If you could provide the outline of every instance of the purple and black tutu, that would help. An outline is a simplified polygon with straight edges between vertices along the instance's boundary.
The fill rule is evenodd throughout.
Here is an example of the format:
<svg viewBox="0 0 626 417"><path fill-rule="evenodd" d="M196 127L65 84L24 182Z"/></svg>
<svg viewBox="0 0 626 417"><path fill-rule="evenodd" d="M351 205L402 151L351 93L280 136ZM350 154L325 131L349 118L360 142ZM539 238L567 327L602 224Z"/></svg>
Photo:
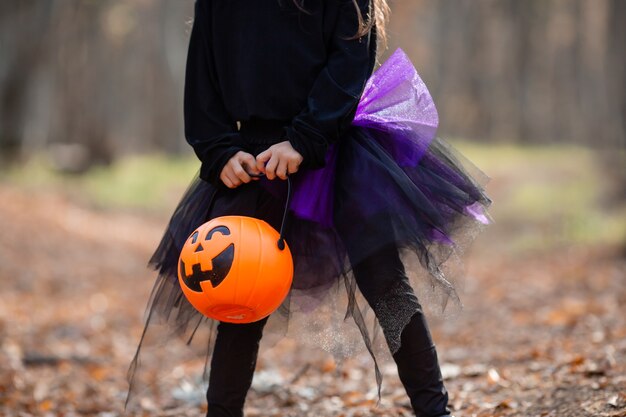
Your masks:
<svg viewBox="0 0 626 417"><path fill-rule="evenodd" d="M331 146L323 169L299 172L291 177L293 186L285 235L294 259L293 287L283 305L271 315L265 328L263 342L274 334L293 337L305 343L321 347L338 358L345 358L367 349L374 357L385 356L399 349L401 332L415 311L396 293L402 289L388 286L385 294L380 294L379 310L375 316L358 291L351 267L389 245L397 246L414 291L422 306L432 313L449 313L461 306L452 266L482 228L490 222L486 209L491 203L483 188L488 178L437 136L438 116L430 94L406 55L398 49L368 80L351 127L338 143ZM184 297L177 280L178 257L183 244L194 229L211 218L224 215L248 215L262 219L279 229L287 196L287 185L285 181L261 179L233 190L217 188L197 177L182 198L150 263L159 274L149 302L147 322L138 354L130 369L131 391L136 391L135 374L145 344L164 343L156 328L166 329L167 337L177 335L189 341L200 338L203 349L210 356L217 323L197 312Z"/></svg>

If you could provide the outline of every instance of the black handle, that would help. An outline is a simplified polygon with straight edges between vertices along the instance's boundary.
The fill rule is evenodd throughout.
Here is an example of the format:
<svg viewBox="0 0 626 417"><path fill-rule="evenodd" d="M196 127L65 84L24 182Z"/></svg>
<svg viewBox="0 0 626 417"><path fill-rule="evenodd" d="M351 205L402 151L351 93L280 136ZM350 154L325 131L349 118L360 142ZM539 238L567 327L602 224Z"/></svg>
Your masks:
<svg viewBox="0 0 626 417"><path fill-rule="evenodd" d="M278 247L281 251L285 249L284 232L285 230L287 214L291 196L291 181L289 176L287 176L287 187L288 185L287 197L284 210L279 234L279 238L277 244Z"/></svg>

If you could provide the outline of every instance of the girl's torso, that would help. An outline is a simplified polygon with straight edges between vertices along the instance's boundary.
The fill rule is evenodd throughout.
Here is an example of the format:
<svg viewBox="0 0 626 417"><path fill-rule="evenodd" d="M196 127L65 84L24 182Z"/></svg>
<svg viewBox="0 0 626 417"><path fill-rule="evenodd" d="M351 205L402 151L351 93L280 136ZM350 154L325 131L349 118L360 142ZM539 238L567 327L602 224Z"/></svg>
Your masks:
<svg viewBox="0 0 626 417"><path fill-rule="evenodd" d="M307 14L297 9L292 0L205 0L208 11L208 31L212 60L210 64L215 82L219 89L226 108L233 120L290 120L305 107L308 94L317 76L327 61L329 42L337 29L336 24L340 6L344 0L317 0L304 2Z"/></svg>

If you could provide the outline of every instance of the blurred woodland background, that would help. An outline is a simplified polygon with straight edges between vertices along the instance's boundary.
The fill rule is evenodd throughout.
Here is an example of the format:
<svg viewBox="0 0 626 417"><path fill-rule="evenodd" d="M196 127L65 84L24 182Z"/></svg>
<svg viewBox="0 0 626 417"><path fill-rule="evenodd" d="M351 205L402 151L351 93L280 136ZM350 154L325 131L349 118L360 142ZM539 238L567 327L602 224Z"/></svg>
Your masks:
<svg viewBox="0 0 626 417"><path fill-rule="evenodd" d="M411 56L434 97L442 118L440 134L485 142L534 143L575 143L596 148L614 148L625 144L626 84L626 3L622 0L452 0L410 1L392 0L393 16L390 28L391 43L384 57L400 46ZM59 150L54 145L80 145L69 149L80 153L75 169L87 168L93 164L111 162L120 155L157 151L173 153L189 152L182 138L182 90L189 25L193 12L193 1L139 0L126 1L52 0L3 1L0 7L0 151L5 161L27 156L38 150Z"/></svg>
<svg viewBox="0 0 626 417"><path fill-rule="evenodd" d="M400 46L409 54L432 94L440 114L440 134L492 178L487 190L494 201L491 225L468 252L466 286L461 294L466 311L454 321L432 320L432 328L456 416L626 416L626 0L391 0L390 43L380 62ZM155 276L145 266L174 207L200 165L184 140L182 94L193 0L0 0L0 415L119 417L126 391L125 373L142 329L143 311ZM376 406L375 385L368 356L343 365L286 341L261 356L246 412L249 417L412 416L393 366L384 366L383 400ZM145 360L170 375L153 378L135 416L201 416L206 407L198 378L201 355L191 355L184 367L169 368L155 358Z"/></svg>

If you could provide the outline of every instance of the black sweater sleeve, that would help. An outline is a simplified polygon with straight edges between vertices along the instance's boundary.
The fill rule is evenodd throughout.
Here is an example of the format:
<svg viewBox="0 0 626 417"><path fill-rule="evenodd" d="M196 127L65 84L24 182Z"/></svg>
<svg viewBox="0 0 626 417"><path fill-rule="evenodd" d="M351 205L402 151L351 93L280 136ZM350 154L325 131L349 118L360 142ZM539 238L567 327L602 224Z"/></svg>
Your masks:
<svg viewBox="0 0 626 417"><path fill-rule="evenodd" d="M324 166L326 152L329 144L335 142L351 124L366 82L373 69L376 52L376 38L375 27L359 39L346 39L353 37L358 27L358 16L352 0L335 0L341 3L330 44L327 63L317 77L307 98L307 105L292 121L285 129L285 135L292 145L303 157L302 168L318 168ZM364 20L368 16L371 0L357 0Z"/></svg>
<svg viewBox="0 0 626 417"><path fill-rule="evenodd" d="M184 124L186 140L193 148L201 163L200 177L216 186L223 186L219 177L222 169L229 159L242 148L236 144L240 141L236 123L232 120L224 106L211 60L211 43L209 37L210 17L204 0L195 0L195 16L190 38L186 67L184 93Z"/></svg>

